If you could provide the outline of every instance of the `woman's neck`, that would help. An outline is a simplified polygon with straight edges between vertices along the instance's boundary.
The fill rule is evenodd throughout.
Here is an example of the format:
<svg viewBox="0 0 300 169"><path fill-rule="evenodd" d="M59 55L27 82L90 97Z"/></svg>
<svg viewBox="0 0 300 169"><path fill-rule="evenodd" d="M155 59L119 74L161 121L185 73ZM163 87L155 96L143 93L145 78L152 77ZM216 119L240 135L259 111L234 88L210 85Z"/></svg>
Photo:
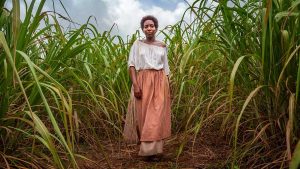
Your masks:
<svg viewBox="0 0 300 169"><path fill-rule="evenodd" d="M156 42L155 41L155 37L146 37L145 42L150 43Z"/></svg>

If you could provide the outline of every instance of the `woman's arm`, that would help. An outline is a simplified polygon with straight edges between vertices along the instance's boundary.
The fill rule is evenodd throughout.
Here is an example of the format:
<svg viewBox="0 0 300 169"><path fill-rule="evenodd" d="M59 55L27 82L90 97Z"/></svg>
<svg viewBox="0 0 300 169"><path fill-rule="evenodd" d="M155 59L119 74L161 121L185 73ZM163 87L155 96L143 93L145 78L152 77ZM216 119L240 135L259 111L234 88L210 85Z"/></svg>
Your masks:
<svg viewBox="0 0 300 169"><path fill-rule="evenodd" d="M135 59L136 61L137 49L138 51L137 46L137 40L132 46L130 50L128 62L129 72L130 78L132 82L134 91L134 96L138 99L140 99L142 95L141 89L140 88L137 82L136 73L135 64L136 66Z"/></svg>
<svg viewBox="0 0 300 169"><path fill-rule="evenodd" d="M131 66L129 68L129 73L133 86L134 91L134 95L137 99L141 99L142 95L142 93L141 89L138 84L136 76L136 71L135 67Z"/></svg>

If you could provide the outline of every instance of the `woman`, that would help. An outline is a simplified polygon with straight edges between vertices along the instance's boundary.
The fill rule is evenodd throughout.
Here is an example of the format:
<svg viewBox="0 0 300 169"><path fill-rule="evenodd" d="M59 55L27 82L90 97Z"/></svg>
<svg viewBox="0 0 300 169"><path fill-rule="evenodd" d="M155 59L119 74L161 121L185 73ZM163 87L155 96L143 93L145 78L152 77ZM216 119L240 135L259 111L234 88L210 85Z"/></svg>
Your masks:
<svg viewBox="0 0 300 169"><path fill-rule="evenodd" d="M128 108L124 130L124 136L126 141L134 141L140 143L139 156L143 156L152 157L159 154L162 154L163 150L163 140L171 135L170 97L168 77L170 71L168 63L166 45L163 43L155 39L155 35L158 27L158 22L156 18L150 15L149 15L142 18L140 24L146 39L142 40L136 40L131 48L128 61L129 72L132 83L131 96Z"/></svg>

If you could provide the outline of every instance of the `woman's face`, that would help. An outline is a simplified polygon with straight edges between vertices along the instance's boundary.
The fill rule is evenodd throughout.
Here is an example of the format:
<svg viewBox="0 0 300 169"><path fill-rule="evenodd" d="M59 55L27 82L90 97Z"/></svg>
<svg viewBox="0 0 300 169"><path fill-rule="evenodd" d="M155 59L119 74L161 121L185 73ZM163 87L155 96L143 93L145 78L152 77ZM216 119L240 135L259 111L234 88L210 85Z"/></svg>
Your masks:
<svg viewBox="0 0 300 169"><path fill-rule="evenodd" d="M147 20L144 22L143 31L144 33L147 38L151 38L155 36L156 30L154 22L151 20Z"/></svg>

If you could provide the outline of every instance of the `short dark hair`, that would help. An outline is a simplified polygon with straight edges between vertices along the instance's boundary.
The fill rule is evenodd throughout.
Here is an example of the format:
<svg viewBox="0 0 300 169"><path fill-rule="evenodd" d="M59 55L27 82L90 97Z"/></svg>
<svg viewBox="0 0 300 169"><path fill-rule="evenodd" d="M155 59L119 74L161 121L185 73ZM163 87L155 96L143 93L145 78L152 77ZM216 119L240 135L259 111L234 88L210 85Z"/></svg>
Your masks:
<svg viewBox="0 0 300 169"><path fill-rule="evenodd" d="M141 19L140 24L140 25L143 30L144 24L144 22L147 20L152 20L154 23L155 28L157 29L158 27L158 22L157 18L151 15L146 15L148 16L145 16Z"/></svg>

